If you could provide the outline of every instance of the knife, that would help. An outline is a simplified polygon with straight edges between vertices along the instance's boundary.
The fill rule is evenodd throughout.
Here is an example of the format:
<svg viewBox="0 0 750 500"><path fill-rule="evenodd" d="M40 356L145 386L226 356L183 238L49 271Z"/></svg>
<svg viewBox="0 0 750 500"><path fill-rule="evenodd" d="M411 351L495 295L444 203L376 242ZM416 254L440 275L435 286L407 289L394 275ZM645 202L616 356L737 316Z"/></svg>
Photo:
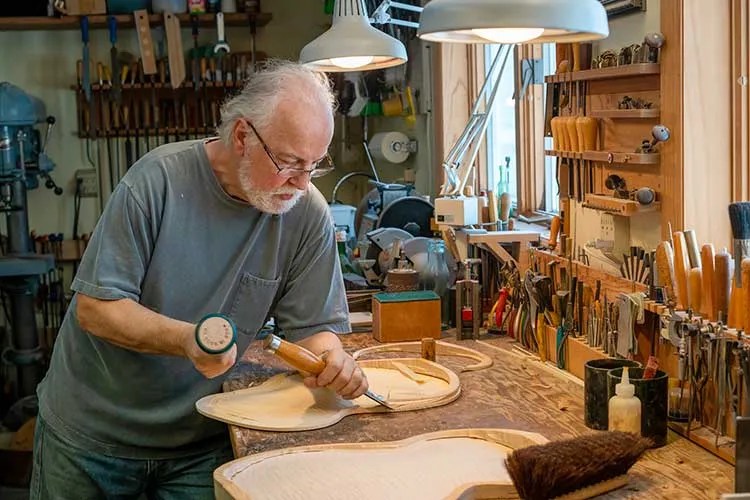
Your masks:
<svg viewBox="0 0 750 500"><path fill-rule="evenodd" d="M264 349L278 356L297 370L313 375L318 375L324 370L326 365L324 360L310 351L296 344L288 342L273 334L269 334L264 341ZM395 409L387 403L383 397L367 389L364 395L379 404L391 410Z"/></svg>

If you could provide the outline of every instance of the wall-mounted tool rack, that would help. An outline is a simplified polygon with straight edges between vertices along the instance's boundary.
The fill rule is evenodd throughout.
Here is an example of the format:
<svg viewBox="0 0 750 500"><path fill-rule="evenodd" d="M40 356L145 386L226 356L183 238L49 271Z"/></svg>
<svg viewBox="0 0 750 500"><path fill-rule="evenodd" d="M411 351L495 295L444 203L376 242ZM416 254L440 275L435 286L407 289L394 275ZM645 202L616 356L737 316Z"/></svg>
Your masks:
<svg viewBox="0 0 750 500"><path fill-rule="evenodd" d="M660 63L635 63L618 66L563 72L545 77L545 83L557 85L559 95L566 95L567 106L559 106L558 116L583 116L596 118L598 122L598 144L595 150L576 151L546 150L545 155L559 158L559 177L562 208L567 213L569 199L575 199L585 204L587 196L594 195L601 201L605 197L612 194L605 186L605 181L610 174L615 173L624 179L629 188L649 186L660 196L663 186L659 152L640 153L636 151L644 139L650 139L652 127L658 124L660 117ZM646 210L621 210L621 215L636 215L661 209L657 204ZM565 218L564 233L570 234L569 218ZM621 203L615 197L611 196L613 203Z"/></svg>
<svg viewBox="0 0 750 500"><path fill-rule="evenodd" d="M176 89L171 87L166 67L166 60L159 61L160 72L152 77L143 74L140 64L134 61L132 69L121 82L121 94L119 100L115 98L112 84L102 65L97 65L104 74L91 85L91 103L86 100L81 83L70 88L77 93L77 109L78 136L82 138L123 137L139 137L148 139L163 135L164 143L192 137L213 135L219 120L219 110L222 103L227 97L241 88L243 79L252 71L250 64L251 53L237 52L218 58L201 58L199 75L194 78L190 74L182 85ZM258 61L265 59L265 53L255 53Z"/></svg>
<svg viewBox="0 0 750 500"><path fill-rule="evenodd" d="M65 16L60 18L48 17L0 17L0 31L58 30L80 30L81 21L79 16ZM254 21L256 27L262 27L269 23L273 16L269 13L260 13L250 16L245 13L224 13L224 21L226 26L248 26L250 22ZM109 16L105 15L88 15L90 29L107 29ZM114 15L119 28L133 28L135 23L132 15ZM216 16L212 14L199 14L198 18L201 27L212 28L216 26ZM177 16L181 24L190 24L190 14L178 14ZM162 15L153 13L148 19L153 26L161 21Z"/></svg>
<svg viewBox="0 0 750 500"><path fill-rule="evenodd" d="M692 355L698 360L704 351L708 353L708 377L703 383L695 383L688 377L684 391L687 399L694 386L702 404L696 406L697 411L692 414L692 423L688 425L687 420L669 419L669 428L730 463L735 464L735 440L734 417L750 405L739 352L750 349L750 337L741 333L735 328L727 328L697 315L690 316L687 312L670 310L664 303L646 298L643 302L645 313L645 323L636 326L637 351L632 357L644 365L651 354L658 359L660 369L670 376L670 388L677 387L681 362L680 350L664 337L669 318L681 317L687 320L685 331L691 331ZM555 274L555 270L567 269L588 287L594 287L598 280L601 285L601 294L612 299L619 294L640 293L647 297L650 289L642 283L611 275L574 260L570 261L565 257L546 250L534 250L534 261L541 272ZM556 350L557 328L547 325L546 354L540 356L581 379L585 373L585 363L591 360L612 357L601 348L589 344L585 334L574 332L567 338L564 351ZM726 349L726 369L718 371L726 374L727 380L723 386L716 383L716 366L709 366L714 362L718 366L719 345ZM699 336L705 349L695 347ZM558 351L564 354L563 362L558 364ZM722 386L724 397L717 397Z"/></svg>

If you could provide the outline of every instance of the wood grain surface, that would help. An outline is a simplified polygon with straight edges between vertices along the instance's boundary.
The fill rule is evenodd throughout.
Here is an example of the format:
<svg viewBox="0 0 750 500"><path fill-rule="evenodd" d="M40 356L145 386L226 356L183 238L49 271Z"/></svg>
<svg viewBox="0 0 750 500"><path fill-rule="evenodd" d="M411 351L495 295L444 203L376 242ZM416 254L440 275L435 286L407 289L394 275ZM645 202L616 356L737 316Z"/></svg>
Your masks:
<svg viewBox="0 0 750 500"><path fill-rule="evenodd" d="M484 370L460 373L462 394L455 402L438 408L395 414L367 415L350 417L331 427L313 431L286 433L255 431L230 426L230 433L237 457L281 448L316 444L400 440L422 433L461 428L507 428L539 433L552 441L592 432L583 423L583 385L556 373L547 366L514 352L510 339L486 336L483 341L493 344L494 348L469 340L458 342L449 338L442 339L478 350L494 358L493 366ZM600 498L679 499L714 499L733 490L734 467L670 431L668 445L650 451L631 469L629 486ZM258 342L248 350L239 366L227 379L224 390L234 390L258 383L282 369L282 364L263 352ZM352 352L360 348L378 344L367 334L352 334L341 337L346 349ZM437 355L437 361L458 372L466 360Z"/></svg>

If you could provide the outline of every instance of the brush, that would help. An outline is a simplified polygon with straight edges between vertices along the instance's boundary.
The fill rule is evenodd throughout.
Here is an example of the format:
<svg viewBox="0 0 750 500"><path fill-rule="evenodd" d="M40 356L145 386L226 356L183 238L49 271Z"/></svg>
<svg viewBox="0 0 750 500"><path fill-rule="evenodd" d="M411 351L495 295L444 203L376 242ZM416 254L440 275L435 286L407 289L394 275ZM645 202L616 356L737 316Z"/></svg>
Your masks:
<svg viewBox="0 0 750 500"><path fill-rule="evenodd" d="M742 311L743 296L748 292L749 285L743 283L742 276L741 262L745 258L750 256L750 202L736 202L730 204L728 208L729 215L733 236L734 280L734 286L731 293L730 304L730 312L728 324L733 327L741 327L744 315Z"/></svg>
<svg viewBox="0 0 750 500"><path fill-rule="evenodd" d="M730 204L728 210L733 235L734 251L733 255L735 262L735 282L737 286L742 287L741 266L741 262L744 257L750 257L750 202L736 202Z"/></svg>
<svg viewBox="0 0 750 500"><path fill-rule="evenodd" d="M635 434L618 431L608 431L588 434L574 438L521 448L513 451L505 461L506 467L520 498L524 500L545 500L562 497L569 500L590 498L624 486L627 482L626 473L645 451L653 445L652 441Z"/></svg>

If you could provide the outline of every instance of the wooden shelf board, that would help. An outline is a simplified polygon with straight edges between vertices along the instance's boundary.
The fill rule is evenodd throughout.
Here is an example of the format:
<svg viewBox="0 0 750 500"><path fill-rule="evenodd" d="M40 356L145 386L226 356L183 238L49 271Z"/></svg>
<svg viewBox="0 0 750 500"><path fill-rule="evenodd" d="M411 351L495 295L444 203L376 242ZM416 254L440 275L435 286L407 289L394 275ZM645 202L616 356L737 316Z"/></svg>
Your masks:
<svg viewBox="0 0 750 500"><path fill-rule="evenodd" d="M660 65L657 63L639 63L634 64L604 68L593 69L549 75L545 77L545 82L550 83L561 83L573 81L614 79L628 77L658 74L660 73Z"/></svg>
<svg viewBox="0 0 750 500"><path fill-rule="evenodd" d="M545 155L550 156L554 156L562 158L575 159L579 160L583 159L583 153L579 152L568 151L554 150L545 150Z"/></svg>
<svg viewBox="0 0 750 500"><path fill-rule="evenodd" d="M635 201L631 200L620 199L608 196L591 194L586 194L586 196L583 207L604 211L623 216L630 216L639 215L645 213L660 211L661 207L661 203L656 201L648 205L642 205Z"/></svg>
<svg viewBox="0 0 750 500"><path fill-rule="evenodd" d="M587 151L581 152L550 150L545 150L545 155L578 160L587 160L605 163L622 164L651 165L659 163L659 153L654 153L647 154L637 153L616 152L602 151Z"/></svg>
<svg viewBox="0 0 750 500"><path fill-rule="evenodd" d="M606 109L604 110L592 110L589 112L589 116L597 118L628 119L659 118L660 114L660 109Z"/></svg>
<svg viewBox="0 0 750 500"><path fill-rule="evenodd" d="M659 153L650 153L646 154L640 153L615 152L605 151L585 151L582 155L582 159L596 162L622 164L649 165L659 164L660 159Z"/></svg>
<svg viewBox="0 0 750 500"><path fill-rule="evenodd" d="M0 17L0 31L56 30L80 30L80 16L65 16L60 18L48 17ZM248 16L243 13L226 13L224 17L225 26L249 26ZM107 15L88 15L90 29L107 29ZM133 15L116 15L118 27L127 28L134 27ZM199 18L201 27L216 27L215 14L200 14ZM272 20L272 13L261 13L255 17L257 27L265 26ZM161 25L163 21L163 14L151 14L148 19L151 26ZM190 14L177 14L182 27L190 28Z"/></svg>

